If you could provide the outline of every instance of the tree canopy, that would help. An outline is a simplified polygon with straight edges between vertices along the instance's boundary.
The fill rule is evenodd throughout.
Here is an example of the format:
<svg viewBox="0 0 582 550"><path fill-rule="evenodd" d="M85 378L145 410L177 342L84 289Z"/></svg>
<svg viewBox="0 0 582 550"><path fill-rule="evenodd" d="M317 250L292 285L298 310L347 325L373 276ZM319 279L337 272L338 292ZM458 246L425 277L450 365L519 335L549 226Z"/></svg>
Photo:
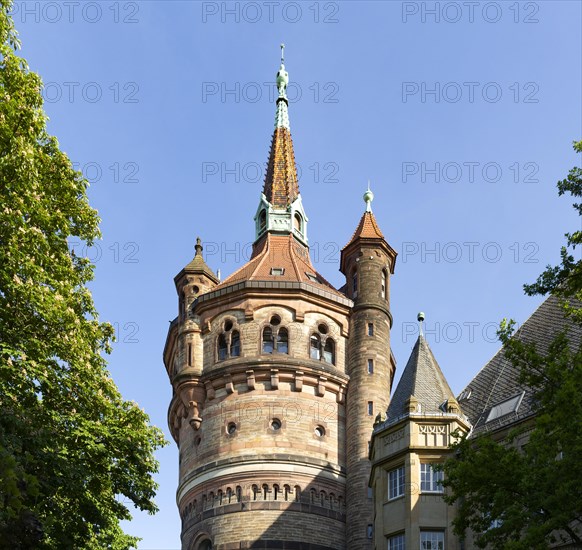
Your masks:
<svg viewBox="0 0 582 550"><path fill-rule="evenodd" d="M455 455L444 464L445 484L450 490L444 500L458 504L458 515L454 521L455 531L460 535L471 529L477 546L511 550L545 549L558 542L570 543L582 548L582 494L580 490L582 462L582 349L572 343L568 330L557 333L548 349L541 352L534 342L526 342L514 333L514 321L502 321L499 333L506 358L519 370L520 383L533 389L536 406L534 423L515 428L500 442L490 435L461 439L454 445ZM557 266L548 266L535 283L523 286L527 295L552 293L558 297L572 328L582 327L582 261L574 258L573 254L576 247L582 244L582 231L566 234L566 244L561 251L561 263ZM576 166L558 186L560 196L567 193L576 199L582 196L582 169ZM523 447L517 444L518 438L531 431L529 439ZM582 141L573 145L576 152L582 152ZM574 207L582 216L582 205L574 202Z"/></svg>
<svg viewBox="0 0 582 550"><path fill-rule="evenodd" d="M100 237L98 213L88 205L86 178L72 168L71 160L59 148L58 141L47 133L40 79L17 54L19 44L10 14L11 0L0 1L0 549L125 549L136 545L137 538L124 534L118 522L131 517L127 503L150 513L157 511L153 499L157 487L152 475L159 468L153 452L165 443L161 431L149 425L149 418L135 403L125 401L108 373L103 353L109 352L113 335L112 325L100 322L87 283L93 278L94 266L86 259L74 255L68 244L72 237L90 244Z"/></svg>

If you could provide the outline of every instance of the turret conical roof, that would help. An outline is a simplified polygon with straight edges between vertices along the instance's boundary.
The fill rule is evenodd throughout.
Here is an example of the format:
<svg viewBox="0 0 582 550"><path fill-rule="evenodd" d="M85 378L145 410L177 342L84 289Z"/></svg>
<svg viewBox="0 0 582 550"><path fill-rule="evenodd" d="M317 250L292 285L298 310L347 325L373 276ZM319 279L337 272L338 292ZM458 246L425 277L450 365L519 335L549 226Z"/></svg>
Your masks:
<svg viewBox="0 0 582 550"><path fill-rule="evenodd" d="M424 337L420 335L415 345L396 389L392 397L387 413L387 421L393 420L403 415L407 409L407 402L411 397L415 398L419 406L419 412L428 414L433 413L441 413L446 411L446 407L442 406L449 400L455 400L454 395L429 346Z"/></svg>

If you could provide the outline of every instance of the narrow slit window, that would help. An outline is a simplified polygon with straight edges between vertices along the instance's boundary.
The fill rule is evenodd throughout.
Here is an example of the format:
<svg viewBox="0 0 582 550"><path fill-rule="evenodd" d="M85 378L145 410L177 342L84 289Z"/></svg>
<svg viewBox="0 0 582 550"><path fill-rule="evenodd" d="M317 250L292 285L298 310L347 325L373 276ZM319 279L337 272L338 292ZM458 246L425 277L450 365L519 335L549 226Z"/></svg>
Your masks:
<svg viewBox="0 0 582 550"><path fill-rule="evenodd" d="M367 326L367 332L368 336L373 336L374 334L374 324L372 323L368 323Z"/></svg>
<svg viewBox="0 0 582 550"><path fill-rule="evenodd" d="M368 401L367 407L367 411L369 416L373 416L373 403L372 401Z"/></svg>
<svg viewBox="0 0 582 550"><path fill-rule="evenodd" d="M373 374L374 372L374 363L373 359L368 359L367 366L368 374Z"/></svg>

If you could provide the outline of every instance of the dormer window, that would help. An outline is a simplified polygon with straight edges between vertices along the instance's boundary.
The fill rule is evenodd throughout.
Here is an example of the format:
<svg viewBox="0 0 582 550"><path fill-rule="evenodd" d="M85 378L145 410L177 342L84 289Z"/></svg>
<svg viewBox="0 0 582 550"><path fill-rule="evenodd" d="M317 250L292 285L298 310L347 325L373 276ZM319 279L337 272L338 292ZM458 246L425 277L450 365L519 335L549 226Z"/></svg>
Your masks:
<svg viewBox="0 0 582 550"><path fill-rule="evenodd" d="M293 221L294 227L295 230L300 233L303 233L303 220L300 214L299 213L295 213Z"/></svg>
<svg viewBox="0 0 582 550"><path fill-rule="evenodd" d="M266 210L262 210L259 215L259 233L265 232L266 228Z"/></svg>
<svg viewBox="0 0 582 550"><path fill-rule="evenodd" d="M274 268L276 267L272 268L271 267L270 274L273 276L280 276L284 275L285 271L285 269L280 267Z"/></svg>
<svg viewBox="0 0 582 550"><path fill-rule="evenodd" d="M319 282L319 281L316 275L311 273L307 273L306 271L306 275L310 281L315 282Z"/></svg>

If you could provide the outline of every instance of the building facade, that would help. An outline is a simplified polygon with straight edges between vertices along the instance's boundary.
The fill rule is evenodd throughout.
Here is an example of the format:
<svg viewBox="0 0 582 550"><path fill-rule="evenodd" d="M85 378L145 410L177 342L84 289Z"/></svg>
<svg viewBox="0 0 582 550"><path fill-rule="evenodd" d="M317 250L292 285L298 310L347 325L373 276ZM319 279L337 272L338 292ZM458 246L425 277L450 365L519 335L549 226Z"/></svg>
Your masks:
<svg viewBox="0 0 582 550"><path fill-rule="evenodd" d="M475 550L474 533L466 532L462 541L453 534L452 524L456 507L447 505L442 498L442 472L433 467L450 457L449 445L461 434L469 434L469 439L488 433L495 441L504 441L512 430L519 427L521 434L511 443L519 448L526 444L535 420L536 408L534 391L520 382L519 370L505 357L503 348L481 369L462 392L455 398L431 350L421 333L393 395L386 415L378 417L373 431L370 456L372 464L370 483L373 488L375 505L375 548L393 550L415 549L428 550ZM524 342L535 343L540 354L545 354L555 336L567 328L571 349L578 349L582 343L582 334L579 326L568 322L557 298L549 296L515 334ZM566 533L561 533L551 548L578 548ZM572 527L580 532L580 524Z"/></svg>
<svg viewBox="0 0 582 550"><path fill-rule="evenodd" d="M265 181L253 222L255 237L252 255L247 263L221 282L203 260L203 244L197 240L194 259L175 276L179 313L170 326L164 352L164 363L174 391L167 416L171 432L179 448L179 481L177 501L182 521L182 549L187 550L212 549L229 550L246 548L328 550L372 550L374 514L370 480L369 443L376 415L387 410L396 365L390 348L390 277L394 272L396 253L385 240L371 210L372 192L365 192L365 210L351 238L341 252L340 268L345 277L345 285L338 291L317 272L310 261L307 217L300 194L290 129L287 94L288 75L282 60L277 79L276 116Z"/></svg>

